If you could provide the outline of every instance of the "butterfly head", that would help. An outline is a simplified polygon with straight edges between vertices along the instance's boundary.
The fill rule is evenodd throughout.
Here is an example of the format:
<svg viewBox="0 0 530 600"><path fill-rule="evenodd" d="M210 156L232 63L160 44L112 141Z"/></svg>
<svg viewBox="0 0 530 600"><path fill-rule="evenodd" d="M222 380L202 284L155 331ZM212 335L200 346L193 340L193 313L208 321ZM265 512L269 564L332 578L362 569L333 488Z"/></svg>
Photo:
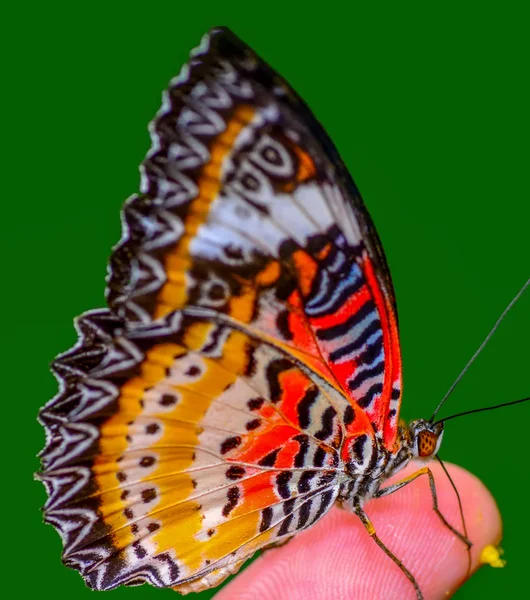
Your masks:
<svg viewBox="0 0 530 600"><path fill-rule="evenodd" d="M444 426L443 422L435 423L422 419L413 420L409 425L409 446L414 458L425 459L430 459L436 455L440 447L443 436Z"/></svg>

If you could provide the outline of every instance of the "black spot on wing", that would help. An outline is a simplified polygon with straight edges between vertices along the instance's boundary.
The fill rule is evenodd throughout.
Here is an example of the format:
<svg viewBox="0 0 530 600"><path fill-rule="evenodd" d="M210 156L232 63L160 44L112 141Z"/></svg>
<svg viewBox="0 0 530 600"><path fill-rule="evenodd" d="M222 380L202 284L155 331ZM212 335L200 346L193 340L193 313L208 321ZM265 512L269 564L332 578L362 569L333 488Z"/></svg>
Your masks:
<svg viewBox="0 0 530 600"><path fill-rule="evenodd" d="M363 396L358 399L358 403L360 407L365 409L370 406L375 397L381 394L384 386L380 383L376 383L371 386Z"/></svg>
<svg viewBox="0 0 530 600"><path fill-rule="evenodd" d="M166 407L172 406L177 404L178 400L178 398L175 394L171 394L167 393L162 395L161 399L159 401L160 405Z"/></svg>
<svg viewBox="0 0 530 600"><path fill-rule="evenodd" d="M223 516L228 516L231 511L236 507L240 496L240 491L237 486L233 486L228 489L227 496L227 502L224 506L222 510Z"/></svg>
<svg viewBox="0 0 530 600"><path fill-rule="evenodd" d="M392 390L391 397L392 400L396 400L400 399L401 395L401 391L402 390L393 388Z"/></svg>
<svg viewBox="0 0 530 600"><path fill-rule="evenodd" d="M270 452L257 462L261 466L272 467L275 465L276 459L281 449L280 448L276 448Z"/></svg>
<svg viewBox="0 0 530 600"><path fill-rule="evenodd" d="M277 489L279 494L281 498L285 499L289 499L291 496L291 490L289 486L290 481L292 477L292 472L288 471L283 471L277 475L276 480Z"/></svg>
<svg viewBox="0 0 530 600"><path fill-rule="evenodd" d="M292 438L299 444L299 449L294 459L294 466L297 468L301 468L305 466L305 462L307 453L309 449L309 437L305 434L299 434Z"/></svg>
<svg viewBox="0 0 530 600"><path fill-rule="evenodd" d="M322 423L322 427L319 431L315 433L315 437L320 440L325 440L329 438L333 435L334 431L334 420L337 414L337 413L333 406L328 406L325 410L322 415L321 419Z"/></svg>
<svg viewBox="0 0 530 600"><path fill-rule="evenodd" d="M325 461L326 456L327 454L323 447L319 446L315 452L313 460L313 465L316 467L322 467Z"/></svg>
<svg viewBox="0 0 530 600"><path fill-rule="evenodd" d="M261 511L261 520L259 528L260 532L263 532L269 529L271 525L273 516L273 510L271 507L267 507Z"/></svg>
<svg viewBox="0 0 530 600"><path fill-rule="evenodd" d="M364 462L364 458L365 458L364 454L365 444L367 440L368 436L365 434L360 434L355 440L352 445L352 452L356 461L360 463Z"/></svg>
<svg viewBox="0 0 530 600"><path fill-rule="evenodd" d="M153 488L150 488L142 490L141 494L142 500L144 503L148 503L156 499L157 495L156 490Z"/></svg>
<svg viewBox="0 0 530 600"><path fill-rule="evenodd" d="M140 542L136 541L132 544L136 557L141 560L147 556L147 551L141 546Z"/></svg>
<svg viewBox="0 0 530 600"><path fill-rule="evenodd" d="M220 451L223 455L236 448L240 445L242 440L240 436L233 436L225 439L221 444Z"/></svg>
<svg viewBox="0 0 530 600"><path fill-rule="evenodd" d="M281 398L283 391L279 379L280 374L292 368L293 366L292 362L286 359L279 359L271 362L266 369L266 375L269 388L269 395L270 399L273 403L277 403Z"/></svg>
<svg viewBox="0 0 530 600"><path fill-rule="evenodd" d="M295 498L291 498L293 499L286 500L283 504L283 509L284 515L287 515L293 512L296 500Z"/></svg>
<svg viewBox="0 0 530 600"><path fill-rule="evenodd" d="M293 514L291 513L284 519L279 529L278 534L280 536L284 535L288 533L293 520Z"/></svg>
<svg viewBox="0 0 530 600"><path fill-rule="evenodd" d="M253 398L249 400L248 399L247 405L250 410L259 410L265 402L263 398L259 397L255 398Z"/></svg>
<svg viewBox="0 0 530 600"><path fill-rule="evenodd" d="M310 516L312 503L312 498L303 503L299 510L299 515L298 524L297 528L300 529L304 527L308 521Z"/></svg>
<svg viewBox="0 0 530 600"><path fill-rule="evenodd" d="M298 404L297 409L299 424L302 429L308 428L311 422L311 408L315 403L318 397L319 393L318 389L316 386L308 389Z"/></svg>
<svg viewBox="0 0 530 600"><path fill-rule="evenodd" d="M252 420L247 422L245 426L248 432L256 429L261 426L261 420L259 419L254 419Z"/></svg>
<svg viewBox="0 0 530 600"><path fill-rule="evenodd" d="M289 324L289 311L285 310L279 313L276 320L276 325L278 330L282 336L284 340L289 341L293 340L293 334L290 329Z"/></svg>
<svg viewBox="0 0 530 600"><path fill-rule="evenodd" d="M317 471L304 471L301 475L298 484L298 491L301 493L305 493L311 491L311 482L317 474Z"/></svg>
<svg viewBox="0 0 530 600"><path fill-rule="evenodd" d="M313 255L317 254L323 250L326 245L329 241L327 236L321 233L319 233L310 236L307 241L306 247L309 253L309 254Z"/></svg>
<svg viewBox="0 0 530 600"><path fill-rule="evenodd" d="M349 404L344 411L343 421L345 426L348 427L354 421L355 417L355 413L353 407Z"/></svg>
<svg viewBox="0 0 530 600"><path fill-rule="evenodd" d="M241 478L245 475L246 471L244 467L237 465L232 465L234 466L230 466L226 472L226 477L231 480L237 480Z"/></svg>
<svg viewBox="0 0 530 600"><path fill-rule="evenodd" d="M312 520L313 524L315 522L326 512L334 498L334 493L332 490L328 490L321 495L321 501L320 506L315 516Z"/></svg>

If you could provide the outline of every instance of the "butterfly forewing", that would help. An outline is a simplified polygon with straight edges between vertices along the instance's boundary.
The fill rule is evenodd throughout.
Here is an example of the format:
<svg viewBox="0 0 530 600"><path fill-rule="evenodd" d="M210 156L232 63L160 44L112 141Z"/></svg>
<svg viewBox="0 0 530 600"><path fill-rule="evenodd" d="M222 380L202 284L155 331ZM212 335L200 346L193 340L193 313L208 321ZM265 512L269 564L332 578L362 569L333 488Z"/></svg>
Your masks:
<svg viewBox="0 0 530 600"><path fill-rule="evenodd" d="M124 237L112 257L108 296L111 307L129 321L147 322L188 305L206 307L229 316L270 337L286 347L303 354L307 362L366 411L391 448L395 438L401 386L399 345L392 287L381 247L356 189L326 135L291 88L227 30L214 30L204 43L203 54L196 54L185 71L186 79L178 78L166 94L163 109L151 127L155 146L142 166L144 195L131 199L124 211Z"/></svg>
<svg viewBox="0 0 530 600"><path fill-rule="evenodd" d="M110 310L90 312L78 320L80 342L54 364L62 390L40 413L48 432L42 477L50 491L45 517L62 532L66 563L80 570L92 587L103 589L146 581L158 586L174 586L181 591L199 590L221 581L259 548L286 540L324 515L336 498L345 460L345 441L361 435L374 436L391 450L395 441L401 389L401 370L395 301L382 249L357 191L331 143L305 105L278 75L226 29L212 30L165 94L163 106L150 128L154 144L142 166L142 192L128 200L123 212L123 237L111 256L107 295Z"/></svg>

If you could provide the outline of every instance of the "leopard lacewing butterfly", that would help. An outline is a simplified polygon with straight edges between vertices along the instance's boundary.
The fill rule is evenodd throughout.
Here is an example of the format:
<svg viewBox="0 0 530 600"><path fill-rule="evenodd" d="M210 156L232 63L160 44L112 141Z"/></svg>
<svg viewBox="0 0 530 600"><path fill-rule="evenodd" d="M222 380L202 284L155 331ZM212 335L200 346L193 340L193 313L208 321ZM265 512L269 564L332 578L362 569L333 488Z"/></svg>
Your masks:
<svg viewBox="0 0 530 600"><path fill-rule="evenodd" d="M400 426L401 362L395 297L382 246L357 189L327 134L291 87L228 29L211 29L164 94L162 107L150 127L153 143L141 167L141 193L128 199L122 212L123 236L112 252L107 283L107 308L83 313L75 322L80 341L52 364L61 390L39 413L47 435L40 476L48 491L44 518L58 529L64 545L64 563L78 570L92 589L103 590L146 582L185 593L216 586L258 550L281 543L320 520L336 502L356 513L371 531L362 503L397 489L382 484L415 457L435 457L442 439L443 422L420 420ZM412 580L419 598L423 597L413 577L389 550L385 551Z"/></svg>

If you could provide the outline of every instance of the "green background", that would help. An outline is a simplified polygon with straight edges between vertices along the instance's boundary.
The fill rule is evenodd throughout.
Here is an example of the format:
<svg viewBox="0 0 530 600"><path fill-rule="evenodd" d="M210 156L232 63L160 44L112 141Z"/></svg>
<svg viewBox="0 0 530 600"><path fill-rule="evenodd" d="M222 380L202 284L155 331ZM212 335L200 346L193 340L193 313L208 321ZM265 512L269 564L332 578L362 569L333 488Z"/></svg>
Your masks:
<svg viewBox="0 0 530 600"><path fill-rule="evenodd" d="M4 587L12 593L68 599L92 597L77 574L60 565L60 540L52 528L42 524L39 509L46 497L40 484L32 481L44 435L35 418L39 407L57 390L46 364L75 341L72 317L103 302L103 281L109 248L119 237L119 208L124 199L139 188L138 165L149 146L146 125L160 105L160 94L205 31L214 25L228 25L277 69L301 93L331 135L362 192L382 238L392 270L399 306L405 381L403 417L428 416L504 307L530 274L528 166L529 151L528 16L519 5L472 3L407 3L407 8L377 2L367 9L352 3L245 2L174 2L119 3L25 3L20 10L3 9L2 174L2 290L3 504ZM466 466L488 484L504 516L507 569L484 569L457 593L458 599L516 597L528 584L529 493L528 442L530 404L459 420L447 425L442 457ZM453 396L444 414L521 397L529 393L530 292L526 294ZM171 593L147 587L110 592L109 598L158 598Z"/></svg>

